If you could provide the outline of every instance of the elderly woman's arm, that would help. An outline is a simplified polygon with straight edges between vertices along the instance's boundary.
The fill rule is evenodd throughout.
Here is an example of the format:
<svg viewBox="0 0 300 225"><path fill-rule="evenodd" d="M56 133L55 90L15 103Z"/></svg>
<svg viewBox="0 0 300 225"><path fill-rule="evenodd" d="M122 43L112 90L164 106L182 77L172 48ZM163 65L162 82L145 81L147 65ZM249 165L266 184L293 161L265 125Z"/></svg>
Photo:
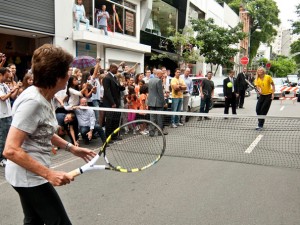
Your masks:
<svg viewBox="0 0 300 225"><path fill-rule="evenodd" d="M5 148L3 153L4 157L12 161L22 167L44 178L49 181L52 185L57 186L68 184L72 179L67 173L59 171L54 171L41 164L24 151L21 146L28 134L12 126L11 127L7 137L6 142Z"/></svg>

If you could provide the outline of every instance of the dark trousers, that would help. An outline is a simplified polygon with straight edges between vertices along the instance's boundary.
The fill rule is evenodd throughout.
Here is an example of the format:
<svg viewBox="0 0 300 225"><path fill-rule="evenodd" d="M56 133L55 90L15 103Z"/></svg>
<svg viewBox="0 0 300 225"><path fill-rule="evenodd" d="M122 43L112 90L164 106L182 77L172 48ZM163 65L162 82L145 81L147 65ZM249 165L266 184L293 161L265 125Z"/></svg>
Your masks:
<svg viewBox="0 0 300 225"><path fill-rule="evenodd" d="M13 187L18 192L21 202L23 210L24 216L24 225L45 225L43 224L52 225L71 225L70 221L63 205L56 191L50 183L46 183L35 187Z"/></svg>
<svg viewBox="0 0 300 225"><path fill-rule="evenodd" d="M258 101L257 100L256 111L257 115L267 115L268 112L271 105L272 99L272 94L268 95L260 95ZM258 119L258 125L259 127L263 127L265 120L266 119Z"/></svg>
<svg viewBox="0 0 300 225"><path fill-rule="evenodd" d="M163 115L161 114L150 114L150 121L156 124L163 130ZM162 107L149 107L149 110L162 111L165 109ZM154 126L151 125L149 131L150 135L154 135Z"/></svg>
<svg viewBox="0 0 300 225"><path fill-rule="evenodd" d="M231 97L229 97L225 98L225 103L224 114L228 114L229 112L229 108L231 104L232 110L232 114L236 114L236 94L234 93L233 92Z"/></svg>
<svg viewBox="0 0 300 225"><path fill-rule="evenodd" d="M115 129L119 127L120 120L121 114L120 112L108 112L108 110L105 114L105 134L107 138ZM118 134L114 135L113 135L112 139L115 139L117 135Z"/></svg>
<svg viewBox="0 0 300 225"><path fill-rule="evenodd" d="M104 132L101 126L97 124L95 124L93 131L93 136L97 133L98 133L102 141L103 144L106 140L106 137ZM79 129L83 139L87 140L88 138L87 134L90 130L90 127L88 126L79 126Z"/></svg>
<svg viewBox="0 0 300 225"><path fill-rule="evenodd" d="M200 113L208 113L209 111L210 106L211 102L211 96L209 96L205 95L202 99L201 97L200 108Z"/></svg>
<svg viewBox="0 0 300 225"><path fill-rule="evenodd" d="M240 90L239 92L239 96L237 97L236 106L241 108L242 106L243 108L245 96L245 90Z"/></svg>

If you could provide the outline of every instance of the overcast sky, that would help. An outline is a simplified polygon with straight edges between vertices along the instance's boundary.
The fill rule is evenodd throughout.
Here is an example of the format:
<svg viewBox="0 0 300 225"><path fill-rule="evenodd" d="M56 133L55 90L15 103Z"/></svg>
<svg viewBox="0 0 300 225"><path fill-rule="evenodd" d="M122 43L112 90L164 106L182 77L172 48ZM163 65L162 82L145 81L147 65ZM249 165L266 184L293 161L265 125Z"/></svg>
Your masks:
<svg viewBox="0 0 300 225"><path fill-rule="evenodd" d="M298 20L297 15L295 12L296 10L296 5L300 3L300 1L298 0L274 0L277 4L278 7L280 11L279 17L281 20L281 26L285 28L291 28L291 22L287 21L290 20Z"/></svg>

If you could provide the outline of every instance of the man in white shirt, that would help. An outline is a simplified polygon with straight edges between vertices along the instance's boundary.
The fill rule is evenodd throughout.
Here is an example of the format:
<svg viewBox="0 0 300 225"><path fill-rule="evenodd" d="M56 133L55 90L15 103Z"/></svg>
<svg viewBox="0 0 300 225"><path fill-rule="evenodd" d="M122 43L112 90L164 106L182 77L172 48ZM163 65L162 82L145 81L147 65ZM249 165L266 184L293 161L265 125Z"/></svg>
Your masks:
<svg viewBox="0 0 300 225"><path fill-rule="evenodd" d="M0 67L0 166L5 166L6 164L6 160L2 155L3 149L4 151L5 142L12 120L12 111L11 107L10 98L15 99L17 95L19 87L15 86L11 91L9 88L5 83L5 82L8 78L10 75L10 70L6 68L2 67L1 69Z"/></svg>
<svg viewBox="0 0 300 225"><path fill-rule="evenodd" d="M104 132L102 128L99 124L96 123L96 120L94 112L92 109L80 109L80 107L73 107L74 110L78 121L79 129L80 132L85 144L89 144L89 142L96 133L99 135L103 144L106 140L106 137ZM85 98L81 98L80 101L80 106L87 106L87 99Z"/></svg>
<svg viewBox="0 0 300 225"><path fill-rule="evenodd" d="M183 91L183 110L181 111L186 112L188 111L188 106L189 100L193 90L193 83L191 78L189 77L190 73L190 68L186 68L184 72L184 74L180 75L180 78L183 79L187 88L187 89ZM186 121L186 116L184 116L183 115L181 123L182 121L183 125Z"/></svg>

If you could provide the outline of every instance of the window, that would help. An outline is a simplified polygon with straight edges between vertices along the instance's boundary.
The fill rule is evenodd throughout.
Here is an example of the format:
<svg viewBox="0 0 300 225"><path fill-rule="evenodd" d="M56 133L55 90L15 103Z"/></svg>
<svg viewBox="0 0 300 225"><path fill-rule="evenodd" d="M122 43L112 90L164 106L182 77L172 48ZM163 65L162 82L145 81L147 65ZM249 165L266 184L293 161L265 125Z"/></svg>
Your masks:
<svg viewBox="0 0 300 225"><path fill-rule="evenodd" d="M95 1L95 27L97 27L97 16L96 16L101 9L104 4L106 6L106 10L109 14L110 17L107 25L108 31L115 32L132 36L136 36L136 5L133 4L129 2L122 0L99 0Z"/></svg>
<svg viewBox="0 0 300 225"><path fill-rule="evenodd" d="M157 35L166 37L174 34L174 31L170 33L170 28L172 28L177 31L177 18L178 16L177 9L161 0L156 0L158 1L153 1L153 3L151 15L147 24L145 31Z"/></svg>
<svg viewBox="0 0 300 225"><path fill-rule="evenodd" d="M81 42L76 42L76 56L90 56L94 58L98 57L97 56L97 48L96 44L85 43Z"/></svg>

